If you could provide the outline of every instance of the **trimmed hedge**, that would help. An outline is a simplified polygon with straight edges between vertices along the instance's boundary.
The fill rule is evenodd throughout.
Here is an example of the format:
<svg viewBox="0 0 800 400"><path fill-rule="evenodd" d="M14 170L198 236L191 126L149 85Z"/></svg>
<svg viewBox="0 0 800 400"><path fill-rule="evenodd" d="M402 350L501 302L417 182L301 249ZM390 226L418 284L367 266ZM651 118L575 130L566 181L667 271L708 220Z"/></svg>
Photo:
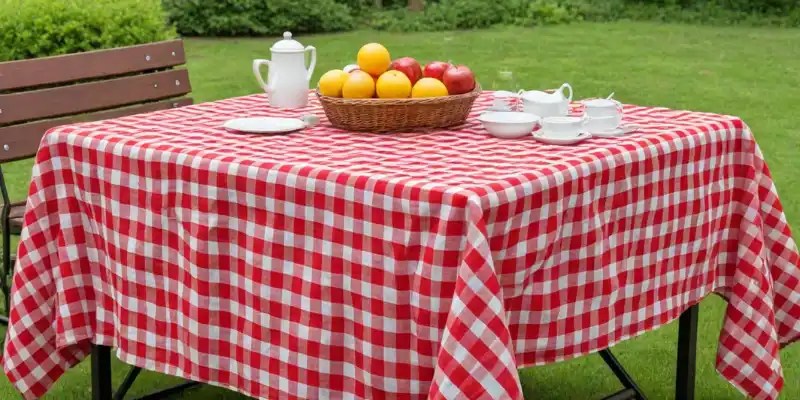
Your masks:
<svg viewBox="0 0 800 400"><path fill-rule="evenodd" d="M440 2L429 5L423 13L410 13L403 9L391 10L375 14L371 20L370 25L377 30L401 31L429 31L485 28L500 24L519 26L531 26L575 22L583 19L576 4L555 0L441 0Z"/></svg>
<svg viewBox="0 0 800 400"><path fill-rule="evenodd" d="M285 31L296 33L316 33L352 30L356 25L352 10L348 5L339 3L334 0L164 0L164 5L167 10L170 20L181 34L193 36L237 36L278 35ZM359 1L351 0L355 5Z"/></svg>
<svg viewBox="0 0 800 400"><path fill-rule="evenodd" d="M0 0L0 61L6 61L64 54L93 50L134 45L169 39L176 36L175 31L166 26L166 16L159 0Z"/></svg>
<svg viewBox="0 0 800 400"><path fill-rule="evenodd" d="M498 25L531 26L588 21L605 22L623 20L630 20L722 25L766 25L790 27L800 26L800 0L755 0L749 3L745 0L729 0L725 3L714 3L715 0L490 0L442 0L426 6L424 13L410 13L403 9L387 10L375 13L369 19L369 25L375 29L401 32L453 30L482 28ZM797 3L794 7L789 3Z"/></svg>

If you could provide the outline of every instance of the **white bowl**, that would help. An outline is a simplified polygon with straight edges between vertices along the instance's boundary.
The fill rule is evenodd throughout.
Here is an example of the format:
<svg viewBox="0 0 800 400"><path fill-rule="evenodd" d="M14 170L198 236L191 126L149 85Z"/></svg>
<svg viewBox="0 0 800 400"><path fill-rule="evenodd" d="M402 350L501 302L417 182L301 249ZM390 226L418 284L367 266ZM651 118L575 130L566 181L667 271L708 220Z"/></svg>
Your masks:
<svg viewBox="0 0 800 400"><path fill-rule="evenodd" d="M482 123L484 128L492 135L499 138L518 138L530 135L534 128L541 118L533 114L521 112L487 112L479 116L478 120Z"/></svg>

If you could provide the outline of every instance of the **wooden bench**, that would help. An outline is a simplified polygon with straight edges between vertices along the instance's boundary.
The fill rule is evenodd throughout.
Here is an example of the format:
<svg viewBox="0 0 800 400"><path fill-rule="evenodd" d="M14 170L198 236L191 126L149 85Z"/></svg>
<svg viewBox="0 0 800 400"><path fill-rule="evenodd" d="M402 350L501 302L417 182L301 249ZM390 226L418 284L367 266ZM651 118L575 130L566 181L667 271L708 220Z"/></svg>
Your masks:
<svg viewBox="0 0 800 400"><path fill-rule="evenodd" d="M143 45L27 60L0 63L0 190L3 202L0 214L3 234L3 270L0 279L7 312L10 308L8 279L13 273L10 239L12 234L19 235L22 230L26 201L11 202L1 167L6 163L36 156L41 140L48 129L65 124L106 119L173 108L193 104L192 98L182 97L191 92L188 70L175 68L186 63L183 41L173 40ZM112 399L111 380L110 348L102 346L93 346L92 373L93 399ZM122 399L142 369L133 366L113 397ZM194 381L184 383L145 397L152 398L171 395L197 385Z"/></svg>
<svg viewBox="0 0 800 400"><path fill-rule="evenodd" d="M3 204L0 213L3 236L3 268L0 284L4 296L6 314L9 309L9 278L13 271L10 236L19 234L22 228L26 201L11 202L1 168L3 164L35 156L44 135L49 128L71 123L106 119L172 108L192 104L192 98L182 97L191 91L188 70L174 68L186 63L183 40L172 40L142 45L66 55L0 63L0 189Z"/></svg>

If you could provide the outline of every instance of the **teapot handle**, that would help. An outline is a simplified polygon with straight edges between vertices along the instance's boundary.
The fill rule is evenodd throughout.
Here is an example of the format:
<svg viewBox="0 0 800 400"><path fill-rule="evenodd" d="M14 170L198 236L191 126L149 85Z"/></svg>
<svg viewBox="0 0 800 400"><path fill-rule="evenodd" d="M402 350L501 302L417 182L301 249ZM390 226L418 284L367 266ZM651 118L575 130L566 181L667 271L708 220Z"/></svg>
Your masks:
<svg viewBox="0 0 800 400"><path fill-rule="evenodd" d="M311 56L310 63L308 67L307 80L311 81L314 70L316 63L316 51L315 47L311 46L307 46L305 49L305 52L311 52Z"/></svg>
<svg viewBox="0 0 800 400"><path fill-rule="evenodd" d="M557 91L561 93L563 96L563 91L565 88L569 89L569 95L567 98L569 102L571 102L573 97L573 91L571 85L567 84L569 83L565 83L561 85L561 86Z"/></svg>
<svg viewBox="0 0 800 400"><path fill-rule="evenodd" d="M274 91L275 87L275 82L277 81L278 71L276 70L274 71L272 80L271 85L265 83L261 74L260 67L263 65L267 65L271 70L271 64L269 60L261 59L254 59L253 62L253 71L258 82L262 88L266 93L270 94Z"/></svg>

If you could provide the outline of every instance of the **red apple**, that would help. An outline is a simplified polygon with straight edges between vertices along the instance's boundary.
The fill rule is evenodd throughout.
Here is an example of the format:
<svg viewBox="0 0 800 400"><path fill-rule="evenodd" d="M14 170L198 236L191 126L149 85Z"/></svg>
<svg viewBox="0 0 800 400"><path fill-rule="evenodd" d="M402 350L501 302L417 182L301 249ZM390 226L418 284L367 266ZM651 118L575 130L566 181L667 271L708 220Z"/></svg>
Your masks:
<svg viewBox="0 0 800 400"><path fill-rule="evenodd" d="M390 69L399 71L406 75L410 81L413 86L418 80L422 78L422 70L421 66L418 61L411 57L402 57L392 62Z"/></svg>
<svg viewBox="0 0 800 400"><path fill-rule="evenodd" d="M459 65L447 69L444 73L442 81L447 89L449 94L452 95L468 93L474 89L476 84L473 72L467 67L463 65Z"/></svg>
<svg viewBox="0 0 800 400"><path fill-rule="evenodd" d="M446 70L452 67L452 65L448 63L439 61L434 61L425 65L423 72L424 77L429 77L437 79L441 81L443 80L443 76Z"/></svg>

